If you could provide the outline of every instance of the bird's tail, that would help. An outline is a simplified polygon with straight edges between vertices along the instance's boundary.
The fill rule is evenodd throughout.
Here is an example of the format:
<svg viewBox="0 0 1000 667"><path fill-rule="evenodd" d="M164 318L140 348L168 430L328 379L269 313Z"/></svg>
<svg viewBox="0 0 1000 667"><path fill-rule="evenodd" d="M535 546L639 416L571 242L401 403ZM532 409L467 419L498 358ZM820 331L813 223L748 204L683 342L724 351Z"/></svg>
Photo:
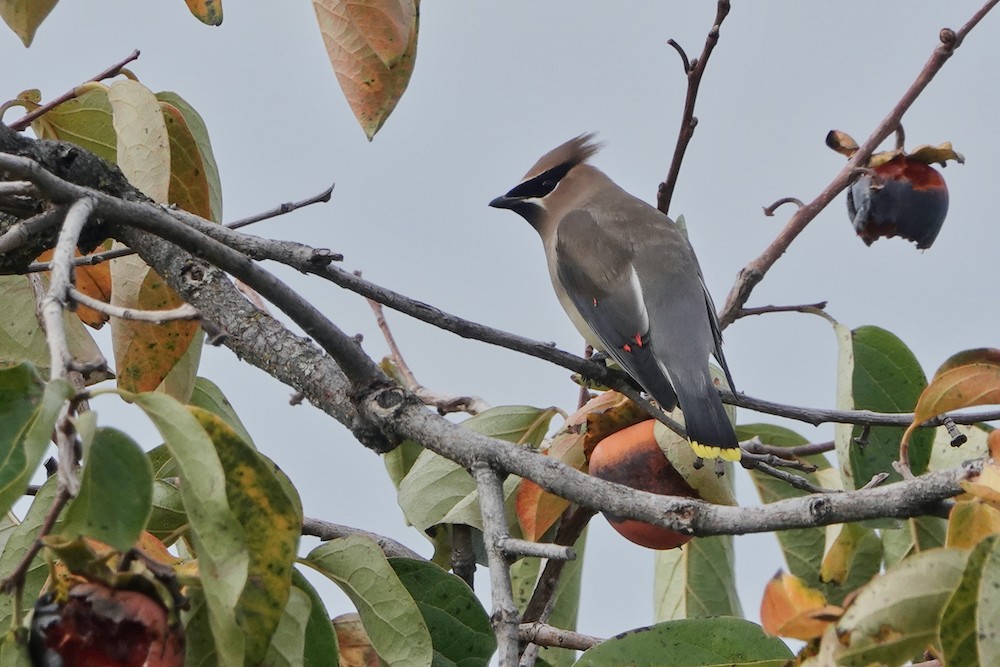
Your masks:
<svg viewBox="0 0 1000 667"><path fill-rule="evenodd" d="M684 415L685 427L692 447L697 455L703 458L720 458L731 461L738 461L742 455L733 426L724 408L721 398L706 369L704 376L691 381L685 382L679 377L675 387L677 392L681 409Z"/></svg>

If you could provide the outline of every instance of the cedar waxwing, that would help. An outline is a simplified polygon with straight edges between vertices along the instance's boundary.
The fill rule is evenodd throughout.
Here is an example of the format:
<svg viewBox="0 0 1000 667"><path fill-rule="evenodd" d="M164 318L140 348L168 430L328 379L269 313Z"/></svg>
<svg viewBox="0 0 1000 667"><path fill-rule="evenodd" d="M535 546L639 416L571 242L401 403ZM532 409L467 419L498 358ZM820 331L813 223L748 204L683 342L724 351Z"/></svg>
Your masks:
<svg viewBox="0 0 1000 667"><path fill-rule="evenodd" d="M696 453L703 458L740 459L740 451L734 430L709 372L708 355L713 354L734 386L721 349L721 334L716 313L692 247L684 234L666 214L627 193L587 161L600 148L588 133L564 143L542 157L515 188L490 202L490 207L511 209L527 220L542 238L550 275L558 299L583 337L622 366L665 411L679 404L684 414L687 434Z"/></svg>

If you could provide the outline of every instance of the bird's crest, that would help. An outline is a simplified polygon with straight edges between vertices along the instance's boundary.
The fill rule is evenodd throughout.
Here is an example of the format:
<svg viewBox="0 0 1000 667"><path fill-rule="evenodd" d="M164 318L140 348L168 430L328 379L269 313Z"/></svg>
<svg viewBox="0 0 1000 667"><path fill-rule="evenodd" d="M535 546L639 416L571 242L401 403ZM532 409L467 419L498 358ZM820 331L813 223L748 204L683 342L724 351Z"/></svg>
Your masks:
<svg viewBox="0 0 1000 667"><path fill-rule="evenodd" d="M578 136L564 143L545 154L536 163L527 173L523 179L526 180L559 167L562 168L563 173L567 172L572 168L587 161L602 147L602 143L595 141L595 133L586 133Z"/></svg>

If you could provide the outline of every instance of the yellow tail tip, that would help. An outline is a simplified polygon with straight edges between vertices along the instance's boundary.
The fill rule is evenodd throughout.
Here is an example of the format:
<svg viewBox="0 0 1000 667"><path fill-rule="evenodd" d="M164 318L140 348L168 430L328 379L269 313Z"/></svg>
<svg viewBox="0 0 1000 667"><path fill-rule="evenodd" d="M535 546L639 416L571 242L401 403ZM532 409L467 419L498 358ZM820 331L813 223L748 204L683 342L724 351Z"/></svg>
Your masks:
<svg viewBox="0 0 1000 667"><path fill-rule="evenodd" d="M692 440L690 444L696 455L704 459L709 459L722 458L723 460L735 462L741 459L742 450L738 447L723 447L703 444Z"/></svg>

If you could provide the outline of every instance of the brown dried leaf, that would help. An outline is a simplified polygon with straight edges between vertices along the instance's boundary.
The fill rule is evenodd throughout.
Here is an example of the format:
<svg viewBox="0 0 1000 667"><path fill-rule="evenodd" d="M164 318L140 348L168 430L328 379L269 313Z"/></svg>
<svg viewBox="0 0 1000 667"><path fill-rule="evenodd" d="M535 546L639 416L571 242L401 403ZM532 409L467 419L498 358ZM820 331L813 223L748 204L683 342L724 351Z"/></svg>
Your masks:
<svg viewBox="0 0 1000 667"><path fill-rule="evenodd" d="M826 137L825 142L828 147L849 158L857 151L859 147L855 140L849 135L844 132L837 130L831 130Z"/></svg>
<svg viewBox="0 0 1000 667"><path fill-rule="evenodd" d="M78 266L75 270L75 286L81 292L93 298L109 303L111 299L111 282L110 265L107 262L90 266ZM80 320L92 328L99 329L108 321L109 316L85 306L79 305L75 311ZM53 255L53 250L47 250L37 257L36 262L50 262ZM110 240L98 249L105 250L110 248ZM83 255L76 250L76 258Z"/></svg>
<svg viewBox="0 0 1000 667"><path fill-rule="evenodd" d="M370 140L386 121L408 85L414 66L419 20L416 0L314 0L313 4L327 53L346 98L362 128Z"/></svg>

